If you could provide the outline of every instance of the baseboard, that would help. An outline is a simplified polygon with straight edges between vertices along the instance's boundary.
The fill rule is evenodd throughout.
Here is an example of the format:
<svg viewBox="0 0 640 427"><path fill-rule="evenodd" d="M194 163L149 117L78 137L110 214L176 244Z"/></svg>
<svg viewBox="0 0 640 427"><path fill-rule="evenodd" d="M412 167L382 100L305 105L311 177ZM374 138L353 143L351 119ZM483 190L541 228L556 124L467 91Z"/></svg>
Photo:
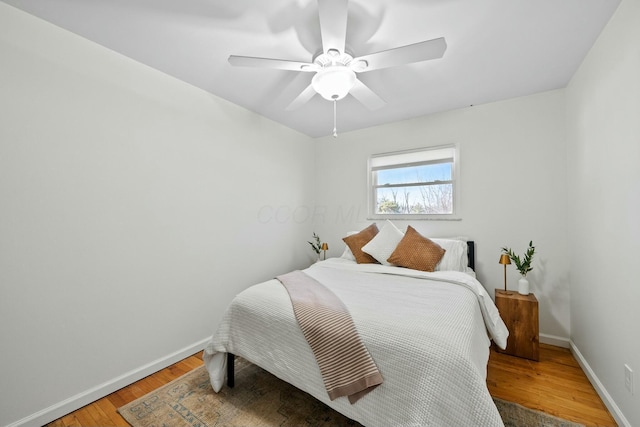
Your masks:
<svg viewBox="0 0 640 427"><path fill-rule="evenodd" d="M124 387L145 377L169 366L185 358L196 353L204 348L209 338L205 338L193 344L168 355L158 359L97 386L87 390L8 425L5 427L38 427L57 419L86 405L112 393Z"/></svg>
<svg viewBox="0 0 640 427"><path fill-rule="evenodd" d="M606 389L581 353L573 341L570 341L570 349L591 383L609 411L614 418L619 427L631 427L631 425Z"/></svg>
<svg viewBox="0 0 640 427"><path fill-rule="evenodd" d="M570 340L567 338L551 335L541 333L539 336L539 342L542 343L564 348L570 348Z"/></svg>

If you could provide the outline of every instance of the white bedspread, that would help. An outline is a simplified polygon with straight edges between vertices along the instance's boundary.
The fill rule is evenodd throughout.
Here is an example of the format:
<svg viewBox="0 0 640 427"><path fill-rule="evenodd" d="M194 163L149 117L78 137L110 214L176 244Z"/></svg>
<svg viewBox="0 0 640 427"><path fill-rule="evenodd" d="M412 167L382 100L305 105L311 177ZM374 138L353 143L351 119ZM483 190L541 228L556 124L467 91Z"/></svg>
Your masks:
<svg viewBox="0 0 640 427"><path fill-rule="evenodd" d="M219 391L225 380L226 352L234 353L262 367L282 379L307 392L336 410L366 426L503 426L501 418L485 385L490 335L500 346L504 347L508 333L491 299L480 283L468 274L456 272L423 273L413 270L377 265L359 265L344 259L335 258L312 265L305 272L332 290L347 306L362 338L384 378L383 384L351 406L346 397L330 401L313 355L296 322L289 297L283 286L275 279L251 287L239 294L229 307L220 326L205 349L204 358L214 390Z"/></svg>

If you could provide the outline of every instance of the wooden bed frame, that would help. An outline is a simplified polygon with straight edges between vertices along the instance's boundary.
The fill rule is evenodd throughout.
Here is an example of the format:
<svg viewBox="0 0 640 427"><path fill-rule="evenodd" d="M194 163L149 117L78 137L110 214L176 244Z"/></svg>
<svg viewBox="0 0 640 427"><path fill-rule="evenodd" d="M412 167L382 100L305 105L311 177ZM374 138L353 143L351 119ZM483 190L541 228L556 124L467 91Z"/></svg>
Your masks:
<svg viewBox="0 0 640 427"><path fill-rule="evenodd" d="M227 375L227 387L233 388L235 384L235 371L234 367L235 355L231 353L227 353L227 369L226 367ZM475 246L474 241L467 241L468 251L468 266L475 271Z"/></svg>

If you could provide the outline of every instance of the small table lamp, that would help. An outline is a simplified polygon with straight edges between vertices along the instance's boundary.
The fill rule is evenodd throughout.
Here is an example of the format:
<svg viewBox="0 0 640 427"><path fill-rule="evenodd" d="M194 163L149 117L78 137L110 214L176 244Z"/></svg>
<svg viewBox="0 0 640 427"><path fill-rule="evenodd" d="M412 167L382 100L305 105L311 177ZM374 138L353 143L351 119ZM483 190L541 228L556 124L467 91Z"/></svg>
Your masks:
<svg viewBox="0 0 640 427"><path fill-rule="evenodd" d="M505 293L510 294L507 290L507 282L506 269L507 265L510 265L511 263L509 256L506 254L502 254L500 257L499 264L505 265L504 266L504 277L505 289Z"/></svg>
<svg viewBox="0 0 640 427"><path fill-rule="evenodd" d="M326 252L329 248L327 243L322 243L321 248L321 249L324 253L324 260L326 260Z"/></svg>

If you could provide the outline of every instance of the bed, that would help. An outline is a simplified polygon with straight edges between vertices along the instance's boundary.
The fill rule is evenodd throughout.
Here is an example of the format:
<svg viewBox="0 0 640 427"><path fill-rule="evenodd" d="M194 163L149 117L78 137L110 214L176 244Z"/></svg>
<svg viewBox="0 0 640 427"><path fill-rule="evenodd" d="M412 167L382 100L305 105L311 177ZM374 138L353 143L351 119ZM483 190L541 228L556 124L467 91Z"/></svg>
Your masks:
<svg viewBox="0 0 640 427"><path fill-rule="evenodd" d="M504 348L508 333L492 300L465 261L464 271L442 270L428 272L388 265L360 263L344 255L316 263L303 272L330 289L348 308L360 336L384 378L384 382L352 405L345 397L330 400L322 380L318 365L296 321L289 296L281 283L274 279L250 287L236 296L228 308L220 325L207 345L203 356L214 390L219 391L228 377L233 378L233 362L229 355L238 355L313 396L344 415L368 427L397 425L408 426L503 426L501 419L486 386L486 372L491 339ZM473 267L473 242L464 242L464 255Z"/></svg>

